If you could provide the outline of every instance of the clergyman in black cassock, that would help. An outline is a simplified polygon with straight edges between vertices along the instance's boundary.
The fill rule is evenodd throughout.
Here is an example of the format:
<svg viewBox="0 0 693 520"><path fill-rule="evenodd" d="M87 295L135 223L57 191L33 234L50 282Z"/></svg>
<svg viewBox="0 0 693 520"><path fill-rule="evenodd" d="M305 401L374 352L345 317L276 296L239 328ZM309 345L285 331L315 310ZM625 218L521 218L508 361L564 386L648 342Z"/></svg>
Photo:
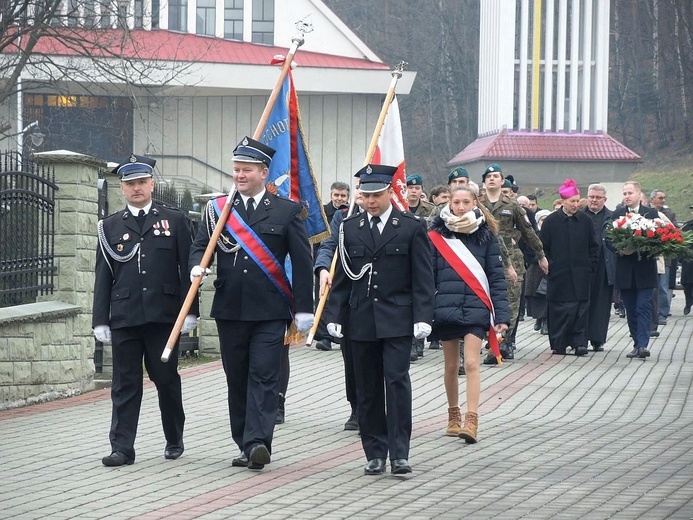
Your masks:
<svg viewBox="0 0 693 520"><path fill-rule="evenodd" d="M592 223L588 216L578 210L579 191L573 180L569 179L558 189L563 201L563 206L547 217L544 221L540 234L546 256L549 262L548 282L547 287L548 312L547 321L551 350L558 354L565 354L568 347L573 347L575 355L585 355L587 351L587 326L590 284L585 281L590 280L598 260L599 246L596 241Z"/></svg>

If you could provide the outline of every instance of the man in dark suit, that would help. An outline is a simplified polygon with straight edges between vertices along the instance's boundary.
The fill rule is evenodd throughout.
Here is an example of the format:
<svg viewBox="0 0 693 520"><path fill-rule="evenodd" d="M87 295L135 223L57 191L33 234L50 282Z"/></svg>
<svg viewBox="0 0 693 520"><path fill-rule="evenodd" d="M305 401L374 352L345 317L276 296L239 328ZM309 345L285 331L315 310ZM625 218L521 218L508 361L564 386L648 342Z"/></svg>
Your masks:
<svg viewBox="0 0 693 520"><path fill-rule="evenodd" d="M430 334L433 315L433 293L434 283L430 257L430 247L426 233L425 222L408 212L402 212L393 207L391 181L397 168L383 165L367 165L358 172L365 212L344 220L340 229L340 255L327 311L328 331L335 337L342 337L342 324L347 324L354 360L357 389L359 427L367 462L363 472L369 476L383 473L388 455L391 461L391 472L396 475L410 473L412 469L408 461L412 423L412 397L409 373L409 357L413 336L421 340Z"/></svg>
<svg viewBox="0 0 693 520"><path fill-rule="evenodd" d="M590 287L590 303L589 308L587 338L590 342L594 351L599 352L603 351L607 336L614 287L616 257L612 251L604 246L607 237L605 224L611 220L612 212L605 206L607 199L606 188L599 184L593 184L588 187L587 197L588 205L582 210L592 220L595 237L599 245L599 258L597 266L592 275Z"/></svg>
<svg viewBox="0 0 693 520"><path fill-rule="evenodd" d="M650 356L650 352L647 348L649 341L653 291L657 286L658 278L655 258L639 258L636 252L631 250L623 251L616 251L608 240L607 245L617 254L615 287L620 290L621 296L626 313L629 330L634 342L634 348L626 357L644 359ZM612 221L628 213L635 213L650 219L658 218L657 210L641 204L642 191L639 183L629 181L623 185L622 190L624 205L613 212Z"/></svg>
<svg viewBox="0 0 693 520"><path fill-rule="evenodd" d="M112 453L101 460L105 466L133 465L135 458L134 444L143 392L143 360L149 376L157 388L164 434L166 439L165 458L176 459L183 454L183 430L185 418L182 401L180 376L177 371L177 348L168 363L161 362L161 356L190 285L187 273L187 260L191 243L191 227L186 215L180 211L152 202L154 160L133 154L128 162L120 164L113 172L120 176L122 192L128 207L99 222L92 324L97 341L112 342L113 366L113 380L111 395L113 405L110 438ZM181 331L186 334L197 326L198 305L195 301Z"/></svg>
<svg viewBox="0 0 693 520"><path fill-rule="evenodd" d="M294 319L299 332L307 332L313 324L313 283L311 252L299 204L266 191L265 185L274 149L246 136L234 151L234 183L233 208L215 250L217 257L217 275L211 315L216 321L220 343L222 361L227 380L230 423L232 435L241 452L232 462L233 466L261 469L269 463L279 398L280 363L287 327ZM199 264L227 198L222 197L207 203L205 217L190 252L191 277L205 275ZM291 261L291 283L284 269L288 255Z"/></svg>

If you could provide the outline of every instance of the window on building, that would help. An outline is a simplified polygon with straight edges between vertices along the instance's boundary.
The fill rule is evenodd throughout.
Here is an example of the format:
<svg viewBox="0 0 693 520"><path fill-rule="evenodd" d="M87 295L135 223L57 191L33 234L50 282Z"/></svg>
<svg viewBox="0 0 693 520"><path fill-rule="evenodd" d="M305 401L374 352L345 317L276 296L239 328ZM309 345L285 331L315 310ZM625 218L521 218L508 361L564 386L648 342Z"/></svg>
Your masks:
<svg viewBox="0 0 693 520"><path fill-rule="evenodd" d="M169 30L183 32L187 32L187 14L188 4L187 0L169 0Z"/></svg>
<svg viewBox="0 0 693 520"><path fill-rule="evenodd" d="M134 5L134 28L143 28L144 21L143 18L144 8L144 4L143 0L135 0Z"/></svg>
<svg viewBox="0 0 693 520"><path fill-rule="evenodd" d="M213 36L215 33L215 0L198 0L197 5L196 18L197 22L196 33L199 34Z"/></svg>
<svg viewBox="0 0 693 520"><path fill-rule="evenodd" d="M274 44L274 0L253 0L252 23L252 43L262 43L272 45Z"/></svg>
<svg viewBox="0 0 693 520"><path fill-rule="evenodd" d="M159 22L160 14L160 0L152 0L151 4L152 12L151 29L158 29L160 26Z"/></svg>
<svg viewBox="0 0 693 520"><path fill-rule="evenodd" d="M51 150L69 150L108 160L116 161L131 154L133 138L133 106L130 99L123 97L101 97L76 95L28 94L23 97L24 121L41 121L41 131L47 135L41 148Z"/></svg>
<svg viewBox="0 0 693 520"><path fill-rule="evenodd" d="M78 27L80 24L80 2L77 0L69 0L67 10L67 27Z"/></svg>
<svg viewBox="0 0 693 520"><path fill-rule="evenodd" d="M100 0L101 13L100 28L110 28L112 25L112 11L111 4L110 0Z"/></svg>
<svg viewBox="0 0 693 520"><path fill-rule="evenodd" d="M224 38L228 39L239 40L243 40L243 0L225 0L224 13Z"/></svg>
<svg viewBox="0 0 693 520"><path fill-rule="evenodd" d="M96 4L95 0L84 0L84 26L87 28L94 28L98 26L98 19L96 15L95 5Z"/></svg>
<svg viewBox="0 0 693 520"><path fill-rule="evenodd" d="M120 1L118 4L118 11L116 14L117 26L123 28L127 28L128 26L127 22L128 8L128 2Z"/></svg>

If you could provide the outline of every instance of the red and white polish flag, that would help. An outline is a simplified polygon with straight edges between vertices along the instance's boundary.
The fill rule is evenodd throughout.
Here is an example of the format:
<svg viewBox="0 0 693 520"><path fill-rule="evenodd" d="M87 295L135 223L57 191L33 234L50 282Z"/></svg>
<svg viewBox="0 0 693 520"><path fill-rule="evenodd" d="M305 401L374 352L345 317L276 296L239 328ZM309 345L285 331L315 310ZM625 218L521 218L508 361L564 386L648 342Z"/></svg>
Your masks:
<svg viewBox="0 0 693 520"><path fill-rule="evenodd" d="M380 164L398 167L392 182L393 189L392 202L399 210L408 210L404 148L402 134L400 115L396 96L394 96L387 113L372 160L372 164Z"/></svg>

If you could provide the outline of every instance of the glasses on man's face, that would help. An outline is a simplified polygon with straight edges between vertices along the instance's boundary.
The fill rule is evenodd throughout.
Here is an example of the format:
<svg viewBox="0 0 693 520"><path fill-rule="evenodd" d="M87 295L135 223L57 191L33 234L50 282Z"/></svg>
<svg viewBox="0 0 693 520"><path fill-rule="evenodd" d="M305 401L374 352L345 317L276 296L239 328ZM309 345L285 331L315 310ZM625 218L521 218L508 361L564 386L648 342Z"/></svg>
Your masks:
<svg viewBox="0 0 693 520"><path fill-rule="evenodd" d="M592 195L594 196L589 196L586 198L590 199L595 200L600 200L606 198L602 196L596 196Z"/></svg>

